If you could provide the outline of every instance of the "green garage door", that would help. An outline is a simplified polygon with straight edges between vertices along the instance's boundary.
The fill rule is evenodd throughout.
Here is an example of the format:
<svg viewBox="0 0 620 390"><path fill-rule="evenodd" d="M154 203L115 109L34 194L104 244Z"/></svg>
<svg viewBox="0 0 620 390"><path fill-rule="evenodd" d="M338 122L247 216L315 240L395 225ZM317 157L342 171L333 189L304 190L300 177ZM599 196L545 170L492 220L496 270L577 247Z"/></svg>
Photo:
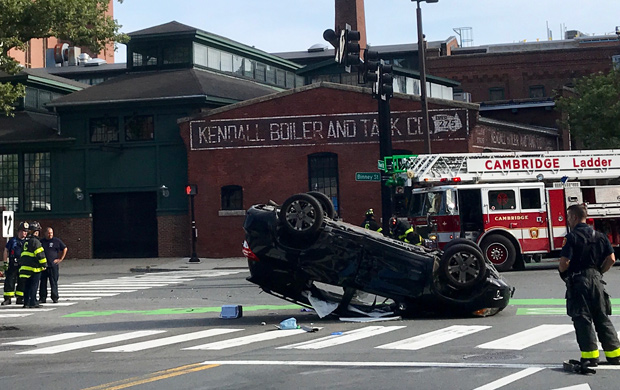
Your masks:
<svg viewBox="0 0 620 390"><path fill-rule="evenodd" d="M133 258L158 257L158 237L156 213L157 203L157 192L134 192L127 193L93 194L93 252L94 258Z"/></svg>

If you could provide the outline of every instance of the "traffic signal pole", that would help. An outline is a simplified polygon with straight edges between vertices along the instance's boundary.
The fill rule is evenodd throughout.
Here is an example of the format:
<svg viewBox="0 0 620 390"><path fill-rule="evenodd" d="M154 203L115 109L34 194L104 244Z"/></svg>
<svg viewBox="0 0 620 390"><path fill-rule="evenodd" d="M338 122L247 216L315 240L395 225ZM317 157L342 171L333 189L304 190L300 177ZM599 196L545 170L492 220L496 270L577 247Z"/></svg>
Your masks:
<svg viewBox="0 0 620 390"><path fill-rule="evenodd" d="M385 157L392 156L391 117L389 99L378 98L379 139L380 147L380 159L385 161ZM389 221L393 213L392 206L392 187L387 185L387 180L391 178L390 174L383 171L381 177L381 196L382 218L382 228L385 235L389 232ZM388 167L385 168L389 171Z"/></svg>

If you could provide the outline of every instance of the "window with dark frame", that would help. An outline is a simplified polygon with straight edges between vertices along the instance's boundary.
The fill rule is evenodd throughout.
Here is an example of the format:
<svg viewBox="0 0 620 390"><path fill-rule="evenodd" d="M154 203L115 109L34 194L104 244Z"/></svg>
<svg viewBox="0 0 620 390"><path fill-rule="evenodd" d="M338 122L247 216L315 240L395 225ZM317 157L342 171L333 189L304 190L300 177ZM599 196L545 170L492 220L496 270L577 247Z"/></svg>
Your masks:
<svg viewBox="0 0 620 390"><path fill-rule="evenodd" d="M331 199L336 211L339 212L339 189L338 166L338 156L333 153L316 153L308 156L308 169L309 191L318 191L323 193Z"/></svg>
<svg viewBox="0 0 620 390"><path fill-rule="evenodd" d="M512 210L516 208L515 190L494 190L488 192L488 198L490 209L494 211L501 210Z"/></svg>
<svg viewBox="0 0 620 390"><path fill-rule="evenodd" d="M19 154L2 154L0 157L0 209L3 211L18 211L19 187Z"/></svg>
<svg viewBox="0 0 620 390"><path fill-rule="evenodd" d="M118 118L108 117L101 118L94 118L90 119L89 125L90 133L90 139L92 143L100 143L119 142L119 129Z"/></svg>
<svg viewBox="0 0 620 390"><path fill-rule="evenodd" d="M51 159L49 151L41 153L25 153L24 156L24 211L51 211Z"/></svg>
<svg viewBox="0 0 620 390"><path fill-rule="evenodd" d="M489 88L489 100L492 101L503 100L505 99L504 94L504 88L500 87Z"/></svg>
<svg viewBox="0 0 620 390"><path fill-rule="evenodd" d="M543 85L535 85L529 87L529 97L532 98L541 98L545 97L545 89Z"/></svg>
<svg viewBox="0 0 620 390"><path fill-rule="evenodd" d="M242 187L237 185L230 185L228 186L221 187L221 210L243 210L243 194Z"/></svg>
<svg viewBox="0 0 620 390"><path fill-rule="evenodd" d="M521 209L541 209L541 201L540 190L536 188L531 189L520 189L521 205Z"/></svg>
<svg viewBox="0 0 620 390"><path fill-rule="evenodd" d="M154 119L153 115L135 115L133 116L128 116L124 117L125 139L128 141L137 141L154 140Z"/></svg>

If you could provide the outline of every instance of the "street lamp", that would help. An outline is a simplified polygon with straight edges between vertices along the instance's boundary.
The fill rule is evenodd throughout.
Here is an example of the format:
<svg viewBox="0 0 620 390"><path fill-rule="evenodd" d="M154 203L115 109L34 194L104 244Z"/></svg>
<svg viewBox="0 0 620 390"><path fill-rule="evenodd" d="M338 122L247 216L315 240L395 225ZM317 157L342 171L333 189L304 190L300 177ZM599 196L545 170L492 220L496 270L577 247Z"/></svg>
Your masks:
<svg viewBox="0 0 620 390"><path fill-rule="evenodd" d="M424 36L422 28L422 14L420 4L423 1L430 3L436 3L440 0L411 0L417 2L417 20L418 42L419 71L420 77L422 116L422 129L425 135L424 142L425 154L431 154L431 140L429 127L428 108L427 98L426 79L425 54L425 49Z"/></svg>

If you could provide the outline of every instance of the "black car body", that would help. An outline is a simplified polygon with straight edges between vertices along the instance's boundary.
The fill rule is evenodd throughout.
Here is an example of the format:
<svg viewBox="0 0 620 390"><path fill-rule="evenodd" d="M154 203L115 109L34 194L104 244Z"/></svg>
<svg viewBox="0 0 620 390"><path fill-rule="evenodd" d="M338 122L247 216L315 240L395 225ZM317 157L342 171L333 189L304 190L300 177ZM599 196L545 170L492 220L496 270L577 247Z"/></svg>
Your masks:
<svg viewBox="0 0 620 390"><path fill-rule="evenodd" d="M248 280L269 293L310 307L309 294L322 300L340 303L335 313L344 314L349 304L361 303L356 299L364 292L386 298L385 303L401 314L418 314L422 312L445 313L449 315L493 315L507 306L513 291L491 264L485 261L480 249L469 240L457 240L442 251L415 246L386 237L382 234L334 219L333 207L327 198L316 193L292 195L281 207L274 203L254 205L247 211L244 227L246 238L243 251L248 259L250 274ZM332 288L324 289L324 285L340 288L340 295Z"/></svg>

